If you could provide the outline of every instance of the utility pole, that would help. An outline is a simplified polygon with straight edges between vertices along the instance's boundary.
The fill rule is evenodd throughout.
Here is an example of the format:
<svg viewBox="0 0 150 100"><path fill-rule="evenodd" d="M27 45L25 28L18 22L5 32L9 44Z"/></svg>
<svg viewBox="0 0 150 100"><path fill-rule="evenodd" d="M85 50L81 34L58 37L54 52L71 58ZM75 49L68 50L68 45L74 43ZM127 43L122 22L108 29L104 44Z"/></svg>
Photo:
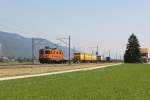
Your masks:
<svg viewBox="0 0 150 100"><path fill-rule="evenodd" d="M94 54L95 55L96 54L97 58L99 54L98 52L99 48L98 45L95 47L88 47L91 48L92 51L92 55ZM94 53L93 49L96 49L96 53L95 53ZM91 57L92 60L92 56Z"/></svg>
<svg viewBox="0 0 150 100"><path fill-rule="evenodd" d="M70 34L68 38L60 38L56 39L58 40L69 46L68 48L69 50L68 49L69 53L68 51L69 57L69 66L71 63L71 39ZM68 39L68 43L67 43L64 41L62 40L67 39Z"/></svg>
<svg viewBox="0 0 150 100"><path fill-rule="evenodd" d="M98 56L100 54L98 53L99 49L98 45L97 44L97 50L96 55Z"/></svg>
<svg viewBox="0 0 150 100"><path fill-rule="evenodd" d="M71 64L71 59L70 48L70 39L71 39L69 34L69 64Z"/></svg>
<svg viewBox="0 0 150 100"><path fill-rule="evenodd" d="M34 54L34 38L32 36L32 60L34 64L34 57L35 59Z"/></svg>
<svg viewBox="0 0 150 100"><path fill-rule="evenodd" d="M99 49L98 44L96 47L88 47L91 48L92 52L94 48L95 50L96 48L96 56L97 56L100 54L98 53Z"/></svg>

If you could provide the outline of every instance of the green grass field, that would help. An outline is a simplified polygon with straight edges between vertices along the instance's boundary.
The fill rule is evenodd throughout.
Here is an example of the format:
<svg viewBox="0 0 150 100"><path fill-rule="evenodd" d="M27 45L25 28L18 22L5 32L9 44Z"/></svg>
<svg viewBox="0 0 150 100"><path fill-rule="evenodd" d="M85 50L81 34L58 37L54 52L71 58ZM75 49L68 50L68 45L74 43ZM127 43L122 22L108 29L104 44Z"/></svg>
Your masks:
<svg viewBox="0 0 150 100"><path fill-rule="evenodd" d="M5 81L1 81L0 84L0 100L150 100L150 65L142 64L122 64L124 65L115 66L107 68L90 71L78 72L68 73L64 74L39 77L24 79L13 80Z"/></svg>

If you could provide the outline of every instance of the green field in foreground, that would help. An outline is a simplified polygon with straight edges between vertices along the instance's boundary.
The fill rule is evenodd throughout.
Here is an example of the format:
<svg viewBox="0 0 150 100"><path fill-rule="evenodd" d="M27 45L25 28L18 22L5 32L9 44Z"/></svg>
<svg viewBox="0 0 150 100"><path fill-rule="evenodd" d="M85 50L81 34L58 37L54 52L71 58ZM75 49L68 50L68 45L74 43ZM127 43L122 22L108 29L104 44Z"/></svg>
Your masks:
<svg viewBox="0 0 150 100"><path fill-rule="evenodd" d="M89 71L79 72L68 73L64 74L39 77L24 79L13 80L5 81L1 81L0 84L0 100L150 100L150 65L142 64L122 64L124 65L115 66L107 68Z"/></svg>

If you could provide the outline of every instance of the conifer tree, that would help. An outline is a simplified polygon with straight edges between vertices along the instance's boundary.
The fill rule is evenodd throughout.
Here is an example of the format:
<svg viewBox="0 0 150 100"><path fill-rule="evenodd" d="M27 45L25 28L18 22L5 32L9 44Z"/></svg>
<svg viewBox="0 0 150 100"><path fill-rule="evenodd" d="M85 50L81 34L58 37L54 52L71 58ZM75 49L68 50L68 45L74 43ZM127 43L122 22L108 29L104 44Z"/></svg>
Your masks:
<svg viewBox="0 0 150 100"><path fill-rule="evenodd" d="M133 34L129 37L127 46L124 56L124 62L127 63L141 63L141 59L140 48L139 42L137 38L134 34Z"/></svg>

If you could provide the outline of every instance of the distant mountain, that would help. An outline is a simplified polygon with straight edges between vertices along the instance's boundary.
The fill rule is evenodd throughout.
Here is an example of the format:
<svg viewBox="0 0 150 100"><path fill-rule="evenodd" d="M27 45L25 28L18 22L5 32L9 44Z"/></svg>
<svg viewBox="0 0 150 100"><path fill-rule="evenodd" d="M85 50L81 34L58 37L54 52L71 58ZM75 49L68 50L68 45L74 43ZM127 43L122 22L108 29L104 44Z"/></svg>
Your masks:
<svg viewBox="0 0 150 100"><path fill-rule="evenodd" d="M32 56L32 39L30 38L26 38L22 36L15 33L12 33L0 31L0 41L1 47L0 49L1 55L5 56L14 57L20 57L31 58ZM45 39L43 39L42 43L43 44L39 44L35 46L35 53L36 57L38 57L38 53L39 49L44 48L46 46L50 46L48 47L52 48L56 47L55 43L52 42ZM65 54L65 58L68 58L68 47L62 46L57 47L63 50ZM39 40L40 39L41 39L43 38L35 38ZM72 48L71 50L71 55L72 53ZM39 41L34 41L37 42Z"/></svg>

